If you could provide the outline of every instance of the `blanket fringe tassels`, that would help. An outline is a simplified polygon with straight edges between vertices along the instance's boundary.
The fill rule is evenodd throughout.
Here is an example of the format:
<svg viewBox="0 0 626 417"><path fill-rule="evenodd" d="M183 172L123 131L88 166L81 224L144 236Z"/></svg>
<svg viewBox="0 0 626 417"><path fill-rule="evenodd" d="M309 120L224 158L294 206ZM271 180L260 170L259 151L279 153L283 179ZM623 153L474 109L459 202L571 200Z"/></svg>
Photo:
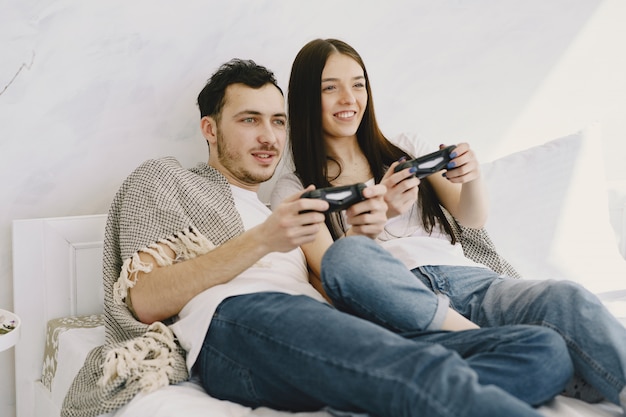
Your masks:
<svg viewBox="0 0 626 417"><path fill-rule="evenodd" d="M130 381L138 381L142 391L147 392L153 391L160 387L168 385L173 371L173 359L171 354L176 348L173 334L167 326L159 321L150 325L146 334L138 338L131 340L123 346L111 350L106 354L103 366L103 375L99 383L102 387L119 380Z"/></svg>
<svg viewBox="0 0 626 417"><path fill-rule="evenodd" d="M177 348L173 332L164 324L160 322L155 322L149 326L147 331L143 336L130 340L125 344L107 352L103 365L103 375L99 382L102 387L120 380L129 381L138 381L142 390L149 392L170 383L170 377L174 370L172 353ZM211 242L194 228L189 229L157 242L135 253L123 263L120 275L113 288L113 298L116 303L122 305L128 294L128 290L135 285L138 272L150 272L154 266L150 263L142 262L139 256L139 252L144 252L150 254L159 266L166 266L204 254L215 248ZM165 250L164 245L168 247L174 252L176 257L172 259Z"/></svg>
<svg viewBox="0 0 626 417"><path fill-rule="evenodd" d="M136 252L129 258L124 261L119 278L114 285L113 294L115 302L122 305L128 293L128 289L133 287L136 282L138 272L143 272L147 273L151 271L154 266L150 263L142 262L139 256L139 252L144 252L150 254L155 260L159 266L167 266L177 262L193 258L211 251L215 246L207 238L197 231L194 227L190 228L167 238L152 244ZM177 257L173 260L164 250L163 245L165 245L174 251Z"/></svg>

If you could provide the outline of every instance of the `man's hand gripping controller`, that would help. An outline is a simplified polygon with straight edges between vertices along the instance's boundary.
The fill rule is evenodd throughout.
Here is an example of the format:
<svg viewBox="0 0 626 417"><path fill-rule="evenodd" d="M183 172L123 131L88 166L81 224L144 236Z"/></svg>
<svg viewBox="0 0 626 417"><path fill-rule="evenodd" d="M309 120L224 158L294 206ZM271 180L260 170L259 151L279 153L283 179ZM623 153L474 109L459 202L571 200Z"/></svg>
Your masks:
<svg viewBox="0 0 626 417"><path fill-rule="evenodd" d="M366 188L366 185L361 183L344 186L321 188L309 191L302 194L301 198L308 198L321 199L327 201L329 204L328 212L344 210L356 203L357 203L366 199L361 192Z"/></svg>

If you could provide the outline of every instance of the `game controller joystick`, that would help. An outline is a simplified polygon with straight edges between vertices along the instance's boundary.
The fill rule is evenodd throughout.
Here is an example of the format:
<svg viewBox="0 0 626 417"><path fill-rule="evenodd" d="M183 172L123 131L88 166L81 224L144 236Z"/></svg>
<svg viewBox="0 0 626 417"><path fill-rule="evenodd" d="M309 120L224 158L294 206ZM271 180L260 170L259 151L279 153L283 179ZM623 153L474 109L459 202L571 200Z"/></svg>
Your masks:
<svg viewBox="0 0 626 417"><path fill-rule="evenodd" d="M308 198L321 199L326 201L329 203L329 207L328 211L331 212L343 210L358 202L362 201L366 198L362 196L362 190L366 188L366 185L362 183L352 184L352 185L332 187L322 188L309 191L302 194L301 198Z"/></svg>
<svg viewBox="0 0 626 417"><path fill-rule="evenodd" d="M450 155L452 151L456 146L454 144L432 153L399 164L395 167L394 172L398 172L407 168L414 167L417 171L413 174L420 179L444 169L451 160Z"/></svg>

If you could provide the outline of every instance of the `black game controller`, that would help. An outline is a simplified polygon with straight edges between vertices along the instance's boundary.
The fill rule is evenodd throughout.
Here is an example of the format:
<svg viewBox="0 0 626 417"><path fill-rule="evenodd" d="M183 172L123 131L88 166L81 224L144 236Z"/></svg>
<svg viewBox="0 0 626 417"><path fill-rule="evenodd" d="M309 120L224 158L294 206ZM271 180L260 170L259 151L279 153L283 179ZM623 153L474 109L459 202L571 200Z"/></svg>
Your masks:
<svg viewBox="0 0 626 417"><path fill-rule="evenodd" d="M406 168L415 167L417 171L413 174L420 179L446 168L451 159L450 154L455 147L455 145L451 145L432 153L399 164L395 167L394 172L398 172Z"/></svg>
<svg viewBox="0 0 626 417"><path fill-rule="evenodd" d="M309 191L302 194L300 198L306 198L321 199L327 201L329 204L328 212L331 212L343 210L358 202L365 200L365 198L362 194L362 190L366 188L364 183L351 184L353 185L322 188Z"/></svg>

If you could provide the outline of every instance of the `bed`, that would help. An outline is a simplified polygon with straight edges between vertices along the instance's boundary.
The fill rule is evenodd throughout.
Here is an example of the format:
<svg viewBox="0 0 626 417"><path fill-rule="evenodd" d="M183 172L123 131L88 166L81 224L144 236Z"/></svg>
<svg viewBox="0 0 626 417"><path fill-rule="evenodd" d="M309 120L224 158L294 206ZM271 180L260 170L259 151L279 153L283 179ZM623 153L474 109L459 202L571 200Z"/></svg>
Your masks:
<svg viewBox="0 0 626 417"><path fill-rule="evenodd" d="M552 277L575 280L599 295L613 313L626 325L626 262L619 252L616 237L610 226L606 190L597 184L602 175L599 129L593 126L580 132L485 163L482 167L493 208L487 228L500 253L523 275L541 278ZM64 394L88 351L105 340L101 314L103 295L101 276L101 254L105 215L82 216L14 220L13 225L14 286L14 309L22 321L22 334L15 351L16 369L16 408L18 417L58 417ZM210 398L191 381L178 386L171 386L147 395L141 394L110 417L170 416L175 415L233 417L303 417L307 416L330 417L329 413L285 413L263 408L254 410L235 404ZM589 404L569 397L560 396L539 410L547 417L614 417L622 415L618 407L608 403Z"/></svg>

